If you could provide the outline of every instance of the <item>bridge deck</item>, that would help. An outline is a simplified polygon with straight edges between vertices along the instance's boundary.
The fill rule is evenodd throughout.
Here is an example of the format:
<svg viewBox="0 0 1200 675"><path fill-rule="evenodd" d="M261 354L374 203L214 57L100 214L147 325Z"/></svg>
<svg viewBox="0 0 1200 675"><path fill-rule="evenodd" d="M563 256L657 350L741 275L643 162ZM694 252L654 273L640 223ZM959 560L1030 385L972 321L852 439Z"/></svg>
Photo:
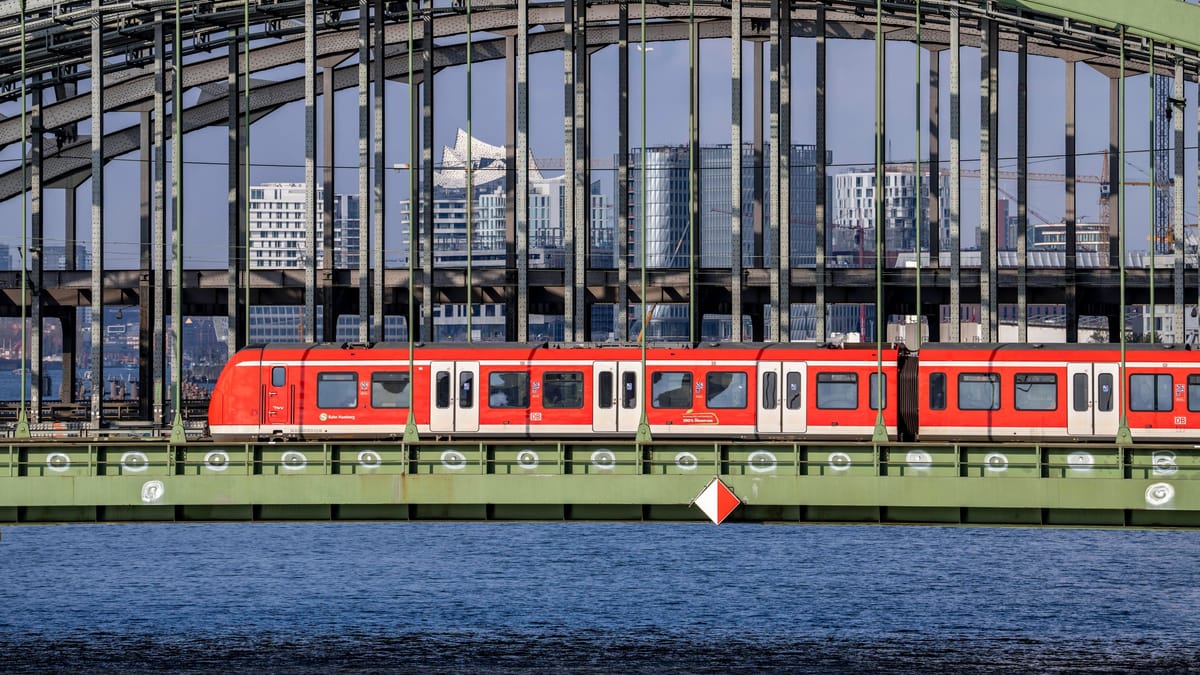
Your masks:
<svg viewBox="0 0 1200 675"><path fill-rule="evenodd" d="M729 520L748 522L840 522L1142 527L1200 527L1200 449L1190 445L1117 447L1112 445L750 443L480 442L255 444L167 443L134 440L99 443L33 442L0 446L0 523L140 521L446 519L485 520L703 520L703 514L690 503L714 476L719 476L743 502Z"/></svg>

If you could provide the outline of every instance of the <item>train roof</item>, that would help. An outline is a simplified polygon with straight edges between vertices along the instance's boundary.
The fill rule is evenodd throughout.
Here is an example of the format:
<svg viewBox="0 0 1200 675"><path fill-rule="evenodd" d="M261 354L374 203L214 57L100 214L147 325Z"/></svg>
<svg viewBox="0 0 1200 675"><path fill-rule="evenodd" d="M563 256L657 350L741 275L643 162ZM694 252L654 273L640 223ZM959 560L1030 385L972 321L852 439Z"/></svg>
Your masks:
<svg viewBox="0 0 1200 675"><path fill-rule="evenodd" d="M762 342L735 342L703 341L698 343L682 342L648 342L645 347L652 350L682 350L699 349L729 351L742 351L746 350L770 352L792 350L877 350L877 343L790 342L784 343ZM433 343L415 342L414 347L419 348L456 349L469 348L473 350L502 351L522 350L623 349L640 348L641 344L637 342L594 342L572 343L542 342L449 342ZM407 350L408 342L385 342L371 343L343 342L339 343L264 343L247 345L246 349L324 351L359 350ZM898 349L898 345L884 344L884 350Z"/></svg>
<svg viewBox="0 0 1200 675"><path fill-rule="evenodd" d="M1120 349L1119 343L950 343L933 342L922 345L921 351L931 350L948 351L1024 351L1035 350L1058 351L1083 351L1106 352ZM1193 346L1187 344L1181 345L1146 343L1126 343L1126 351L1191 351Z"/></svg>

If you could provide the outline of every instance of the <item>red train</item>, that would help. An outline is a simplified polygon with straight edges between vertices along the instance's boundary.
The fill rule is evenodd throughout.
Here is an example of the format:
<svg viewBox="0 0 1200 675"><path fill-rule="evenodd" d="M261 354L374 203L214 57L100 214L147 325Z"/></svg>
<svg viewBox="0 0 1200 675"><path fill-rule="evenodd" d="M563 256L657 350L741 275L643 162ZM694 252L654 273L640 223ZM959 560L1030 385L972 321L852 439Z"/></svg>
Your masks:
<svg viewBox="0 0 1200 675"><path fill-rule="evenodd" d="M1113 440L1124 404L1135 441L1195 442L1200 424L1200 353L1185 347L1129 345L1124 379L1120 376L1120 349L1113 345L1045 345L927 344L917 353L893 346L884 348L881 371L874 344L832 348L810 344L715 344L693 347L648 346L644 368L639 345L520 345L491 343L416 345L411 370L407 344L254 345L239 352L224 368L211 398L208 429L215 440L401 438L411 405L421 437L634 437L643 412L655 438L871 439L877 417L878 388L882 382L884 424L892 440Z"/></svg>

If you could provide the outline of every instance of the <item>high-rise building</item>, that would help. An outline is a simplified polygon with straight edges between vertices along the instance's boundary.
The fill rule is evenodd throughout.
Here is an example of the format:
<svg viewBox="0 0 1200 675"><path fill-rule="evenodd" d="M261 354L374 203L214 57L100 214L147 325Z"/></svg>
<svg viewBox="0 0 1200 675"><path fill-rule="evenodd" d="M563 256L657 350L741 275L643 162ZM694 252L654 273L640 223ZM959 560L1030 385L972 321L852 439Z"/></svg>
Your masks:
<svg viewBox="0 0 1200 675"><path fill-rule="evenodd" d="M433 180L433 263L435 267L465 267L467 263L467 232L469 219L471 234L471 263L473 267L503 267L506 263L507 228L506 153L505 148L469 138L463 130L459 130L453 147L443 147L441 164ZM527 230L530 268L560 268L564 262L565 183L562 176L545 178L532 160L529 171ZM588 214L590 247L595 267L613 266L612 204L602 192L599 181L591 186ZM401 205L401 241L408 242L412 208L408 200L402 200ZM472 208L468 218L467 176L466 167L469 153L471 165ZM407 264L407 244L396 260L400 264ZM419 203L417 217L420 233L424 226L421 215L424 205ZM418 250L424 251L425 238L418 235Z"/></svg>
<svg viewBox="0 0 1200 675"><path fill-rule="evenodd" d="M646 264L648 268L687 268L690 254L689 207L691 187L689 180L689 148L685 146L661 146L646 149L645 174L645 198ZM732 170L731 145L698 147L696 192L699 210L699 229L697 233L700 267L728 269L732 263ZM770 147L764 147L761 161L756 158L753 145L744 144L741 153L741 249L743 266L762 266L778 258L777 240L769 223L770 202L769 167ZM791 263L796 266L813 265L815 258L815 209L817 189L827 189L816 173L816 148L810 145L793 145L790 154L789 222ZM638 206L642 200L642 163L640 150L634 150L630 157L629 190L623 202L628 214L630 265L640 265L640 253L637 246L642 226ZM761 196L763 218L762 259L755 256L754 210L756 194ZM761 175L761 189L756 189Z"/></svg>
<svg viewBox="0 0 1200 675"><path fill-rule="evenodd" d="M268 183L252 187L249 214L249 268L305 268L308 262L304 258L306 185L302 183ZM333 244L334 268L357 268L360 250L359 221L360 212L358 195L334 195L334 240ZM318 189L316 223L316 266L322 266L324 258L322 242L324 234L323 216L320 212L323 202L323 189Z"/></svg>
<svg viewBox="0 0 1200 675"><path fill-rule="evenodd" d="M875 193L875 171L851 171L834 176L834 193L830 257L850 265L871 262L864 258L874 255L876 234ZM884 177L883 207L885 211L884 243L887 252L913 252L916 245L916 175L910 171L887 170ZM924 174L921 183L921 228L922 250L927 249L929 240L929 176ZM949 200L942 198L943 249L948 241ZM949 195L948 178L942 178L941 195Z"/></svg>

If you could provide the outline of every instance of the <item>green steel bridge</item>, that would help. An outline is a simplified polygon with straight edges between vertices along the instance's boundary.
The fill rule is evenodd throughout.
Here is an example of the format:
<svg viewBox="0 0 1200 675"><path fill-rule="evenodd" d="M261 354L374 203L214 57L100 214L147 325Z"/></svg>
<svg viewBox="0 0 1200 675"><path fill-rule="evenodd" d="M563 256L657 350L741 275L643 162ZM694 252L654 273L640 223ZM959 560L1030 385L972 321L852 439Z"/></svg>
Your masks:
<svg viewBox="0 0 1200 675"><path fill-rule="evenodd" d="M375 443L176 444L134 439L99 443L33 442L0 446L0 523L253 521L262 520L705 520L705 515L691 503L716 476L742 501L725 522L849 523L1200 528L1200 448L1189 446L1032 445L1024 444L884 444L540 442L379 444Z"/></svg>
<svg viewBox="0 0 1200 675"><path fill-rule="evenodd" d="M562 315L568 341L588 340L592 309L601 302L626 310L651 302L687 303L694 333L705 309L751 319L751 335L734 319L732 340L788 340L793 303L815 305L817 340L828 339L825 308L834 303L872 303L878 312L935 318L949 307L948 341L959 340L963 305L978 305L983 340L997 342L1000 302L1019 307L1019 340L1027 339L1027 302L1064 305L1067 340L1078 340L1079 314L1101 315L1123 340L1129 304L1168 305L1178 343L1199 283L1194 252L1184 250L1184 189L1165 205L1151 198L1153 222L1170 212L1170 247L1157 262L1127 270L1125 178L1127 79L1150 72L1171 85L1166 101L1173 129L1162 131L1175 156L1173 176L1155 175L1151 183L1196 184L1200 176L1183 161L1185 148L1185 85L1200 79L1200 9L1181 0L741 0L622 2L571 0L505 2L352 0L0 1L0 147L23 147L0 174L0 199L21 201L20 270L0 271L0 315L39 327L50 317L63 322L63 377L74 380L81 308L90 308L90 367L99 383L106 305L139 307L140 394L135 409L116 411L97 386L88 400L47 405L40 372L46 356L40 329L21 336L21 360L31 362L32 386L0 415L18 434L0 446L0 523L300 519L701 519L692 501L715 475L742 500L731 519L762 522L836 522L1196 527L1200 518L1200 451L1194 446L603 443L595 442L221 445L185 440L179 339L185 315L228 316L230 353L246 344L251 306L300 306L304 341L329 340L338 314L357 315L361 341L380 341L386 316L407 316L411 339L431 340L435 303L504 303L510 341L528 341L530 313ZM687 269L652 269L632 263L629 237L618 237L614 269L588 266L588 189L598 170L614 171L619 194L630 193L632 108L618 110L615 166L599 168L590 153L594 53L613 48L619 66L612 98L628 99L637 40L686 42L693 59L678 75L694 83L686 114L690 151L700 143L700 40L728 39L730 59L715 65L731 75L729 144L755 148L760 190L743 205L741 152L731 152L730 227L737 242L749 211L755 254L718 270L700 267L694 240ZM931 180L930 264L896 265L873 255L874 270L832 266L829 206L817 190L812 259L794 263L788 222L793 138L795 106L812 105L816 175L827 175L830 40L872 40L875 46L874 173L882 183L888 133L884 78L909 68L887 59L886 43L906 42L935 57L912 69L913 84L928 86L929 100L905 135L934 130L912 163L941 166L950 179L947 195ZM333 163L317 160L335 155L333 91L357 90L358 195L374 209L359 221L361 240L383 242L388 171L407 176L410 203L433 181L434 74L489 61L503 64L505 118L505 265L436 267L409 233L408 269L388 268L378 244L350 268L333 263ZM322 266L272 271L252 268L247 253L253 121L301 100L304 106L305 258ZM1028 266L1029 56L1063 63L1064 262L1053 270ZM563 55L564 248L561 265L536 270L529 264L530 56L557 52ZM1078 257L1076 66L1083 64L1108 79L1107 100L1083 102L1088 110L1108 110L1107 261L1086 267ZM228 129L228 200L200 223L185 222L183 135L211 126ZM1005 52L1016 56L1018 263L1001 266L998 241L1000 67ZM140 213L137 269L106 266L105 169L125 154L137 156ZM966 265L960 249L964 138L978 133L979 263ZM197 227L226 237L229 257L212 269L184 269L183 231ZM156 430L146 439L110 434L106 441L25 438L55 430L60 412L92 436L113 431L112 416L140 420ZM89 181L93 262L78 259L77 191ZM48 270L45 258L50 224L61 229L66 270ZM409 136L409 155L402 164L384 153L387 128ZM963 90L961 52L979 51L978 90ZM408 104L387 112L383 83L404 83ZM801 68L792 55L793 40L812 40L815 58ZM433 205L425 199L420 237L433 250ZM977 95L981 113L963 132L962 99ZM269 82L258 77L302 65L302 75ZM62 189L64 213L57 219L45 191ZM950 241L939 241L942 200L948 204ZM617 232L643 229L618 208ZM628 311L617 311L617 334L628 335ZM693 195L686 208L695 222L701 206ZM115 112L138 118L121 128ZM811 75L811 92L795 83Z"/></svg>

